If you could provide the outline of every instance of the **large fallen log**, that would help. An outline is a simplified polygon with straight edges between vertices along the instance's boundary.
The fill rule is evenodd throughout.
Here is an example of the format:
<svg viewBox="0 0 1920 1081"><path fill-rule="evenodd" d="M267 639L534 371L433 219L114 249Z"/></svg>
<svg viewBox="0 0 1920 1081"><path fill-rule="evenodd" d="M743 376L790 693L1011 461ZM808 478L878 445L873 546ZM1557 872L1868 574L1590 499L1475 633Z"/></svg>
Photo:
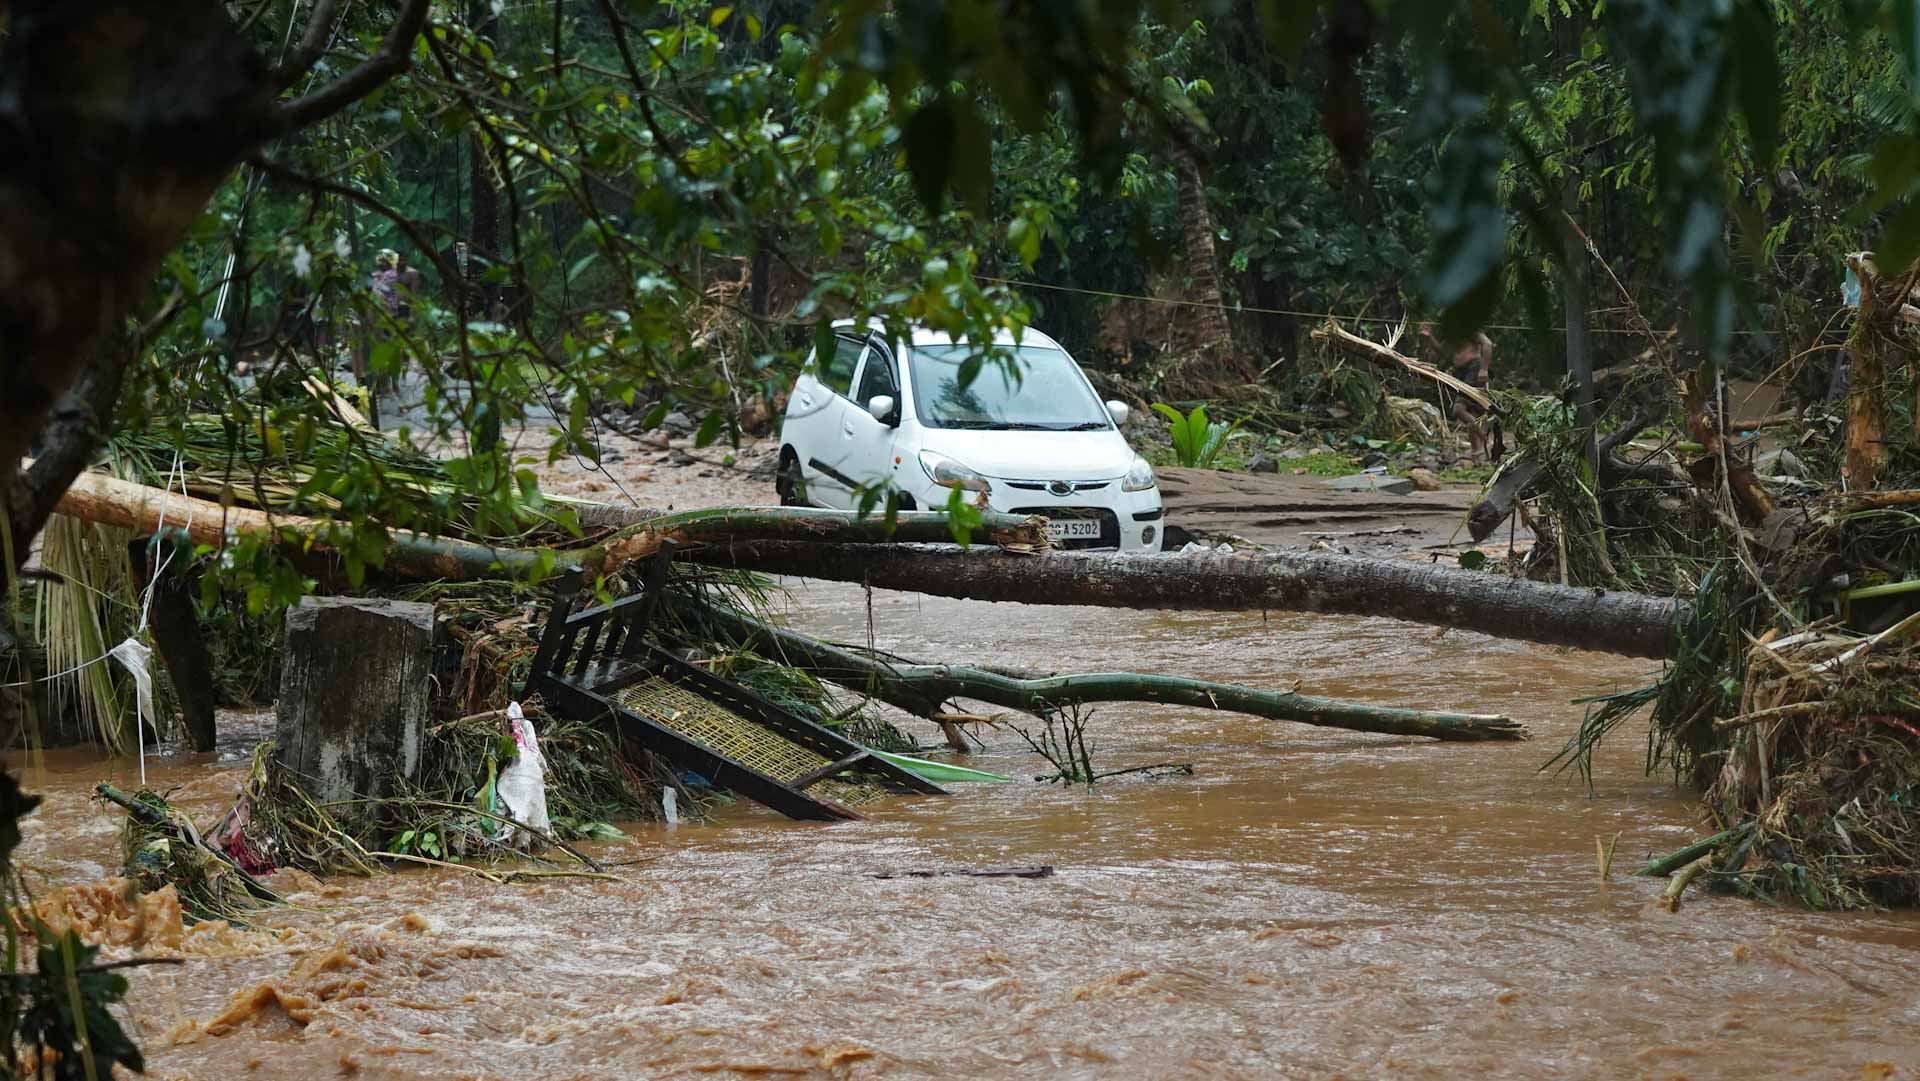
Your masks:
<svg viewBox="0 0 1920 1081"><path fill-rule="evenodd" d="M944 546L874 546L768 541L704 546L683 553L691 561L778 574L865 583L875 587L986 601L1177 610L1290 610L1384 617L1474 631L1496 636L1650 658L1668 656L1675 620L1687 609L1683 602L1631 593L1561 586L1399 560L1370 559L1319 552L1278 552L1263 554L1126 555L1082 552L1014 553Z"/></svg>
<svg viewBox="0 0 1920 1081"><path fill-rule="evenodd" d="M945 541L951 537L948 517L942 512L901 512L892 523L877 514L864 518L848 511L769 507L682 512L629 525L597 543L573 548L504 548L462 540L395 531L389 534L382 570L396 577L456 580L507 577L535 578L579 569L590 575L609 573L627 563L651 557L668 538L686 549L705 542L743 538L827 538L848 543ZM302 550L328 550L346 528L343 522L224 505L92 472L81 474L58 502L56 511L83 520L126 528L139 537L166 531L214 549L224 548L233 535L272 536L278 544ZM1039 549L1048 543L1040 518L985 511L977 535L984 543Z"/></svg>
<svg viewBox="0 0 1920 1081"><path fill-rule="evenodd" d="M1119 672L1023 678L999 671L960 665L903 663L879 659L782 629L729 609L703 605L690 614L734 640L784 664L812 672L816 677L871 696L926 719L937 719L949 699L965 698L1032 714L1098 702L1150 702L1243 713L1264 718L1372 733L1426 737L1446 741L1520 740L1528 738L1528 729L1505 716L1375 706L1284 691L1267 691L1243 686L1170 676Z"/></svg>
<svg viewBox="0 0 1920 1081"><path fill-rule="evenodd" d="M652 555L666 538L679 542L684 559L773 573L862 582L885 588L992 601L1194 610L1297 610L1388 617L1552 644L1647 657L1665 657L1680 602L1631 594L1572 588L1404 562L1302 552L1180 557L1048 552L1040 519L986 512L977 536L1009 550L901 543L945 538L950 523L938 512L901 513L895 523L847 512L779 508L749 508L677 515L631 526L597 544L577 549L513 549L398 532L389 535L383 570L394 576L443 579L539 576L578 568L594 575ZM140 535L178 529L195 543L222 548L232 533L261 533L298 550L326 549L343 526L331 521L229 507L87 472L64 494L57 510L82 519L125 527Z"/></svg>

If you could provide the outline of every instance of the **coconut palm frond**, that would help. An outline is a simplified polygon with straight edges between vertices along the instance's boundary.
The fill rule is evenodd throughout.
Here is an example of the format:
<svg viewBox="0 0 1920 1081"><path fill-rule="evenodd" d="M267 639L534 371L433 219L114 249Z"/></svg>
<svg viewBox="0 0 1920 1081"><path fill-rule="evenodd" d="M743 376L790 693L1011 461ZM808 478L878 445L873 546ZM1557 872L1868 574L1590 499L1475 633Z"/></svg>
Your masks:
<svg viewBox="0 0 1920 1081"><path fill-rule="evenodd" d="M50 697L58 713L76 712L95 741L118 755L133 749L131 696L111 661L99 660L137 624L138 614L128 550L130 535L122 530L84 522L62 515L53 515L42 534L41 563L60 580L40 583L35 626L51 678Z"/></svg>

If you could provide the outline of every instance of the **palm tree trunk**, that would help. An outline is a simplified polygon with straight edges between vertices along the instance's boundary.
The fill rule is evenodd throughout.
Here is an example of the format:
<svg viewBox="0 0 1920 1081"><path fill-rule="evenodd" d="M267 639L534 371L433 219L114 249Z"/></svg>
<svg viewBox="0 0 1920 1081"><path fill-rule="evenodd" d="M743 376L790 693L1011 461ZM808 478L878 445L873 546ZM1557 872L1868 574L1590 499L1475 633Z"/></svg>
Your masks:
<svg viewBox="0 0 1920 1081"><path fill-rule="evenodd" d="M1204 350L1231 352L1232 343L1218 271L1214 226L1198 160L1187 146L1175 146L1173 157L1178 179L1179 209L1192 300L1201 305L1192 309L1187 317L1191 332L1190 342L1195 351Z"/></svg>

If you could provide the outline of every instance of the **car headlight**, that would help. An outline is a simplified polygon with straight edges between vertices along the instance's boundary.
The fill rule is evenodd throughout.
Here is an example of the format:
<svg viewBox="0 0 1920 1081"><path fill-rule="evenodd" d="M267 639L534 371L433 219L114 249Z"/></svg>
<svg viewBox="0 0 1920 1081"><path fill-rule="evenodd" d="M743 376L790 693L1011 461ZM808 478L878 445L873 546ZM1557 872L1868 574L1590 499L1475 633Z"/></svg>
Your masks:
<svg viewBox="0 0 1920 1081"><path fill-rule="evenodd" d="M919 455L919 460L925 472L936 485L988 493L990 486L985 478L970 468L952 459L931 451L922 450Z"/></svg>
<svg viewBox="0 0 1920 1081"><path fill-rule="evenodd" d="M1152 467L1144 458L1136 457L1123 482L1123 491L1141 491L1154 488L1156 482Z"/></svg>

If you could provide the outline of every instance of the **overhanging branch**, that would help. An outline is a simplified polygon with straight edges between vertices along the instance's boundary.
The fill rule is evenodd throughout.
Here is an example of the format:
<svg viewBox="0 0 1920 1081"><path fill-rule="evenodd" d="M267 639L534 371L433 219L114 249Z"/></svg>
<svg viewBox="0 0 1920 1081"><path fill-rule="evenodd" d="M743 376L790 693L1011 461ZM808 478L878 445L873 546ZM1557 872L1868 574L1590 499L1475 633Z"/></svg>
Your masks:
<svg viewBox="0 0 1920 1081"><path fill-rule="evenodd" d="M409 69L413 42L425 25L430 7L429 0L406 0L378 50L364 62L338 80L281 106L277 109L278 128L283 131L293 131L307 127L348 107Z"/></svg>
<svg viewBox="0 0 1920 1081"><path fill-rule="evenodd" d="M312 70L325 50L338 20L340 0L316 0L306 31L297 47L271 74L271 80L276 89L283 91Z"/></svg>
<svg viewBox="0 0 1920 1081"><path fill-rule="evenodd" d="M466 289L466 281L455 266L444 258L431 242L420 224L367 192L333 181L298 172L262 156L256 156L249 162L271 178L347 199L387 219L409 238L424 258L430 261L445 281L460 289Z"/></svg>

